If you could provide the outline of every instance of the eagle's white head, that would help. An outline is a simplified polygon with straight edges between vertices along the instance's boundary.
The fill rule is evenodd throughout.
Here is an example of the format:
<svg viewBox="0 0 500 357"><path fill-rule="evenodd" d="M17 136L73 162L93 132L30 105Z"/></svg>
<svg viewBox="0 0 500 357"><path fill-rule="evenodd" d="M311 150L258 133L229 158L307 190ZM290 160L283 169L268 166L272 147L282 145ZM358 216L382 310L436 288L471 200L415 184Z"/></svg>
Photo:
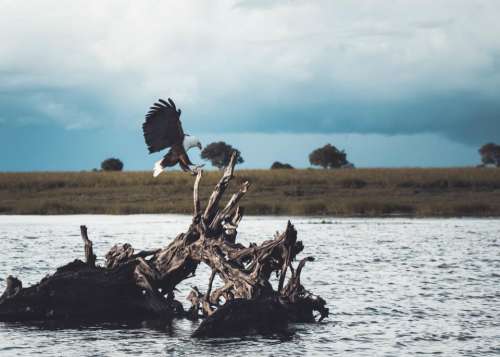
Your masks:
<svg viewBox="0 0 500 357"><path fill-rule="evenodd" d="M183 146L186 151L188 151L190 148L197 147L201 150L202 148L202 146L199 140L199 139L194 136L189 135L185 135L183 142Z"/></svg>

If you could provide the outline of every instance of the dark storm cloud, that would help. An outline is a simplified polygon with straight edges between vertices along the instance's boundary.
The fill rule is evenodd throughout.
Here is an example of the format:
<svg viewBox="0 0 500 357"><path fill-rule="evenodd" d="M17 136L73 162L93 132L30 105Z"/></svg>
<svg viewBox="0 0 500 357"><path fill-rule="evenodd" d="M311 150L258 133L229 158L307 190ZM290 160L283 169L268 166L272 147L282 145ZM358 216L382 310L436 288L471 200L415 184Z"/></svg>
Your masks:
<svg viewBox="0 0 500 357"><path fill-rule="evenodd" d="M289 133L350 133L400 135L431 133L464 143L476 145L488 141L497 141L500 130L500 40L499 3L493 0L389 1L235 1L150 3L146 1L124 4L117 2L75 1L72 7L62 7L54 0L34 3L4 2L0 6L0 127L31 126L42 135L50 135L39 127L79 130L96 129L137 131L147 107L159 97L172 96L182 109L186 131L194 133L232 132ZM166 23L164 14L175 14Z"/></svg>
<svg viewBox="0 0 500 357"><path fill-rule="evenodd" d="M50 126L54 125L67 129L79 129L103 126L102 124L110 121L115 113L111 109L106 99L86 90L76 89L33 86L32 88L0 91L0 126L16 127L33 125L37 126L44 125Z"/></svg>
<svg viewBox="0 0 500 357"><path fill-rule="evenodd" d="M271 103L260 103L257 107L247 102L229 101L222 112L198 113L194 107L190 120L196 120L196 127L209 132L214 122L220 123L218 130L227 132L334 133L358 133L367 134L371 133L391 135L407 134L437 133L450 139L473 145L486 141L497 141L500 131L500 101L493 97L488 97L473 93L461 91L447 94L440 93L407 98L393 102L386 100L361 100L354 98L341 99L333 98L323 98L312 103L304 102L299 100L287 102Z"/></svg>

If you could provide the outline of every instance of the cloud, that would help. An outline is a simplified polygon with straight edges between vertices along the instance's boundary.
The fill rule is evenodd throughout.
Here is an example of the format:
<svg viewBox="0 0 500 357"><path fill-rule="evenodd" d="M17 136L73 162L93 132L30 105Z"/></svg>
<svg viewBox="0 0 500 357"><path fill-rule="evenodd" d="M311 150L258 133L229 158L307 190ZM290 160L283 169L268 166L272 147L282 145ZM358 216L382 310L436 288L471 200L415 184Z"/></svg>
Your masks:
<svg viewBox="0 0 500 357"><path fill-rule="evenodd" d="M255 10L270 9L281 6L287 6L305 3L305 0L242 0L236 2L234 6L236 8L240 8L250 10Z"/></svg>
<svg viewBox="0 0 500 357"><path fill-rule="evenodd" d="M500 108L497 95L500 88L500 24L497 20L500 4L495 0L391 1L235 1L75 1L64 7L54 0L26 3L6 0L0 3L0 88L1 126L53 124L67 129L114 128L137 130L149 105L159 97L172 96L183 110L186 129L192 132L224 132L361 133L398 134L435 133L459 141L474 144L489 140L500 130Z"/></svg>

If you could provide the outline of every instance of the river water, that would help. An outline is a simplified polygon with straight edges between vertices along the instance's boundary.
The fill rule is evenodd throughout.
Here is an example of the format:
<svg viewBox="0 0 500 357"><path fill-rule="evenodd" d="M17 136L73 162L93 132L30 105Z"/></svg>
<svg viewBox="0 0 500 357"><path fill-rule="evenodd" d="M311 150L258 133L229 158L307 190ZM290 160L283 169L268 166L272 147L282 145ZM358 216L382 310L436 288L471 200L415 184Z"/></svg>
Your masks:
<svg viewBox="0 0 500 357"><path fill-rule="evenodd" d="M165 326L102 325L60 328L37 324L27 325L0 322L0 356L44 355L51 356L196 355L249 355L275 356L286 355L397 356L431 355L454 356L500 355L500 219L352 219L295 217L291 219L306 247L301 256L314 255L317 261L307 264L301 277L305 286L328 301L331 316L319 324L300 324L291 326L290 334L285 336L254 336L242 338L197 340L189 337L197 324L184 320L176 320ZM115 242L128 242L138 249L150 249L163 246L188 227L191 217L179 215L141 215L119 216L80 215L76 216L0 216L0 291L4 289L6 276L10 274L19 277L25 286L36 282L59 266L83 255L82 241L79 235L79 224L86 224L99 261ZM287 217L245 217L240 225L238 240L245 244L271 238L274 232L285 228ZM178 299L187 306L184 297L193 285L205 291L210 270L200 267L196 277L181 284Z"/></svg>

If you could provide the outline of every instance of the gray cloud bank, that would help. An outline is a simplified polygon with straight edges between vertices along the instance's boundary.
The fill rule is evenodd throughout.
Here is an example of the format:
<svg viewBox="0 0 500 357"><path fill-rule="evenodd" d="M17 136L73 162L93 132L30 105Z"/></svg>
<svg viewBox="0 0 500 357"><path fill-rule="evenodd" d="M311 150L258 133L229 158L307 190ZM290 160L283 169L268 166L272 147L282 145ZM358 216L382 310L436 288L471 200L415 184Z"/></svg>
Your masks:
<svg viewBox="0 0 500 357"><path fill-rule="evenodd" d="M497 18L500 11L500 2L495 0L391 1L181 1L74 1L63 5L58 1L22 2L0 1L0 126L14 127L48 125L69 129L110 128L137 129L148 106L158 97L172 96L183 110L186 129L192 132L331 133L421 134L435 133L470 145L497 139L500 128L500 23Z"/></svg>

